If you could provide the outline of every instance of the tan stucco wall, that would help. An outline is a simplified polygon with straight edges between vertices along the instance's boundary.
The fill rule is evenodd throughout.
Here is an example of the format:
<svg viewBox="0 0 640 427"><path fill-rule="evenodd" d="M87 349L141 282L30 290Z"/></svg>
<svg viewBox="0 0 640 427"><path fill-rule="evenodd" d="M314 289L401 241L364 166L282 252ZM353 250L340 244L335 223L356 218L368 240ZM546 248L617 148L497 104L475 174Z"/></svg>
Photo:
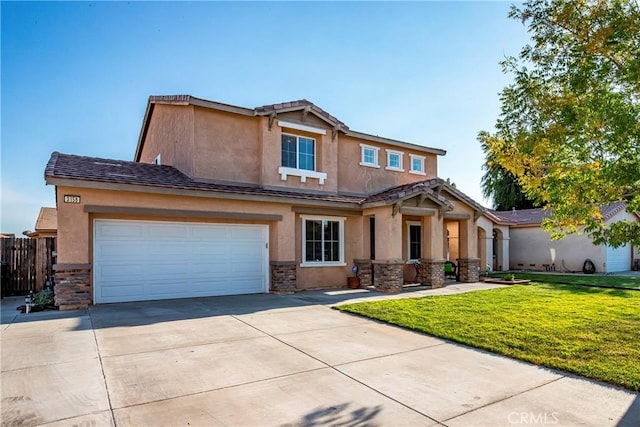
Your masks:
<svg viewBox="0 0 640 427"><path fill-rule="evenodd" d="M260 176L261 150L260 121L255 118L205 108L195 107L195 124L194 133L195 155L193 159L193 177L221 181L247 183L255 184L259 182Z"/></svg>
<svg viewBox="0 0 640 427"><path fill-rule="evenodd" d="M155 104L146 138L144 142L140 162L151 163L160 154L162 164L174 166L186 174L195 178L226 182L235 182L318 192L368 194L395 186L437 177L437 156L415 150L354 138L339 132L333 139L333 129L325 122L310 113L303 122L301 111L279 114L273 121L270 129L268 117L254 117L194 106ZM316 171L327 173L327 180L321 185L317 178L308 178L304 184L298 176L288 176L284 182L277 170L281 165L281 140L282 132L312 138L316 141ZM379 147L379 168L360 166L361 144ZM386 148L403 152L403 172L386 170L387 162ZM410 173L410 153L425 157L425 176ZM279 126L279 121L299 124L323 130L326 135Z"/></svg>
<svg viewBox="0 0 640 427"><path fill-rule="evenodd" d="M550 240L550 234L538 227L531 227L527 228L511 228L509 244L510 269L517 269L545 270L543 264L550 264L555 263L556 271L582 271L584 261L588 258L594 262L597 272L602 272L605 260L604 247L598 247L592 244L588 236L571 235L559 240Z"/></svg>
<svg viewBox="0 0 640 427"><path fill-rule="evenodd" d="M171 165L190 176L194 175L194 106L179 106L155 104L153 114L141 154L140 163L152 163L159 154L161 157L161 164Z"/></svg>
<svg viewBox="0 0 640 427"><path fill-rule="evenodd" d="M339 137L338 154L340 161L338 178L340 191L358 194L367 194L400 185L437 177L437 156L374 142L358 139L341 134ZM380 148L378 160L379 168L364 166L360 165L361 155L361 144ZM387 165L387 149L404 152L403 161L404 173L385 169ZM425 176L410 173L410 154L425 156Z"/></svg>

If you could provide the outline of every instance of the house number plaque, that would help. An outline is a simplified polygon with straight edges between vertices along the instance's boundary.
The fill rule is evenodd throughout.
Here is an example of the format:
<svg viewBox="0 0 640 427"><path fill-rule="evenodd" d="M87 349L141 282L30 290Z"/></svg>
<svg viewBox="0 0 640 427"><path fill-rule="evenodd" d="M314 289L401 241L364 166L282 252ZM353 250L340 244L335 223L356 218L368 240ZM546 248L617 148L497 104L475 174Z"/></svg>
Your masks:
<svg viewBox="0 0 640 427"><path fill-rule="evenodd" d="M81 201L81 197L77 195L64 195L64 203L70 203L79 204Z"/></svg>

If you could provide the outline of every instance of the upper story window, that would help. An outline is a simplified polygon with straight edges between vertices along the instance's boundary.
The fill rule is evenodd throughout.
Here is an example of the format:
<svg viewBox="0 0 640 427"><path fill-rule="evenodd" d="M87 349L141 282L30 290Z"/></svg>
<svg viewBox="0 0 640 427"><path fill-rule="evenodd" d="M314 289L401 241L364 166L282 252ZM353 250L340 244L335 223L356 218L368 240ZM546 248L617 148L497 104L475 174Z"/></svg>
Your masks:
<svg viewBox="0 0 640 427"><path fill-rule="evenodd" d="M426 175L425 170L425 158L426 157L417 155L411 154L410 157L411 164L410 173L421 175Z"/></svg>
<svg viewBox="0 0 640 427"><path fill-rule="evenodd" d="M153 164L157 165L161 165L161 156L159 153L158 156L154 159Z"/></svg>
<svg viewBox="0 0 640 427"><path fill-rule="evenodd" d="M308 178L318 179L318 184L323 185L327 177L327 173L316 171L316 140L312 138L297 135L282 133L281 140L281 167L277 170L281 177L282 181L287 181L288 176L296 176L300 178L300 182L306 183Z"/></svg>
<svg viewBox="0 0 640 427"><path fill-rule="evenodd" d="M390 150L387 149L387 164L386 169L389 170L404 172L403 165L403 159L404 153L400 151Z"/></svg>
<svg viewBox="0 0 640 427"><path fill-rule="evenodd" d="M361 150L361 156L360 165L364 166L373 167L379 168L379 161L378 157L379 147L369 146L371 145L360 144Z"/></svg>
<svg viewBox="0 0 640 427"><path fill-rule="evenodd" d="M314 171L315 169L315 140L311 138L286 134L282 134L282 166L287 168L300 169Z"/></svg>

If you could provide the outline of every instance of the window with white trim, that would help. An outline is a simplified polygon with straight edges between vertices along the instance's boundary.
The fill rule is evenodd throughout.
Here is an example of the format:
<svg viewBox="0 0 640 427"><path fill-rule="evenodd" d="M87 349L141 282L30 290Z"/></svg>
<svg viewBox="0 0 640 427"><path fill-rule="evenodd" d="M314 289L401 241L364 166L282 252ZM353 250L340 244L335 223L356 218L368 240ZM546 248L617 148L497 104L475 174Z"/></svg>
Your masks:
<svg viewBox="0 0 640 427"><path fill-rule="evenodd" d="M360 165L365 166L379 168L378 152L380 148L364 144L360 144L361 150L361 158Z"/></svg>
<svg viewBox="0 0 640 427"><path fill-rule="evenodd" d="M155 159L154 158L153 164L157 165L161 165L161 156L159 153Z"/></svg>
<svg viewBox="0 0 640 427"><path fill-rule="evenodd" d="M344 218L334 217L322 217L302 216L302 266L344 266Z"/></svg>
<svg viewBox="0 0 640 427"><path fill-rule="evenodd" d="M426 157L417 155L411 154L410 155L410 173L421 175L426 175L425 170L424 163L425 165L425 158Z"/></svg>
<svg viewBox="0 0 640 427"><path fill-rule="evenodd" d="M407 254L409 261L416 261L421 258L422 238L422 230L421 223L416 221L407 221L407 242L408 246L407 250Z"/></svg>
<svg viewBox="0 0 640 427"><path fill-rule="evenodd" d="M387 164L386 169L389 170L399 171L404 172L403 165L403 157L404 153L400 151L390 150L387 149Z"/></svg>
<svg viewBox="0 0 640 427"><path fill-rule="evenodd" d="M311 138L288 134L283 133L281 139L282 166L288 168L315 171L315 140Z"/></svg>

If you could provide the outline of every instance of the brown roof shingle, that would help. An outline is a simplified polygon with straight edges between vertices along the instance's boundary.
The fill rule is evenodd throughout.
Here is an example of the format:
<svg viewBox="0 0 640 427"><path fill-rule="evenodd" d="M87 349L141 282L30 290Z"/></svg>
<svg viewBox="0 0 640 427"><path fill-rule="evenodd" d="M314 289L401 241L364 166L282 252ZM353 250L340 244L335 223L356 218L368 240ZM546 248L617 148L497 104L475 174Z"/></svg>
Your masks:
<svg viewBox="0 0 640 427"><path fill-rule="evenodd" d="M344 195L304 193L292 191L265 189L261 187L212 183L194 180L171 166L142 163L65 154L53 152L45 170L45 179L67 179L98 182L114 184L134 185L178 189L208 191L222 193L252 195L300 199L359 204L365 198L356 196L348 196Z"/></svg>

